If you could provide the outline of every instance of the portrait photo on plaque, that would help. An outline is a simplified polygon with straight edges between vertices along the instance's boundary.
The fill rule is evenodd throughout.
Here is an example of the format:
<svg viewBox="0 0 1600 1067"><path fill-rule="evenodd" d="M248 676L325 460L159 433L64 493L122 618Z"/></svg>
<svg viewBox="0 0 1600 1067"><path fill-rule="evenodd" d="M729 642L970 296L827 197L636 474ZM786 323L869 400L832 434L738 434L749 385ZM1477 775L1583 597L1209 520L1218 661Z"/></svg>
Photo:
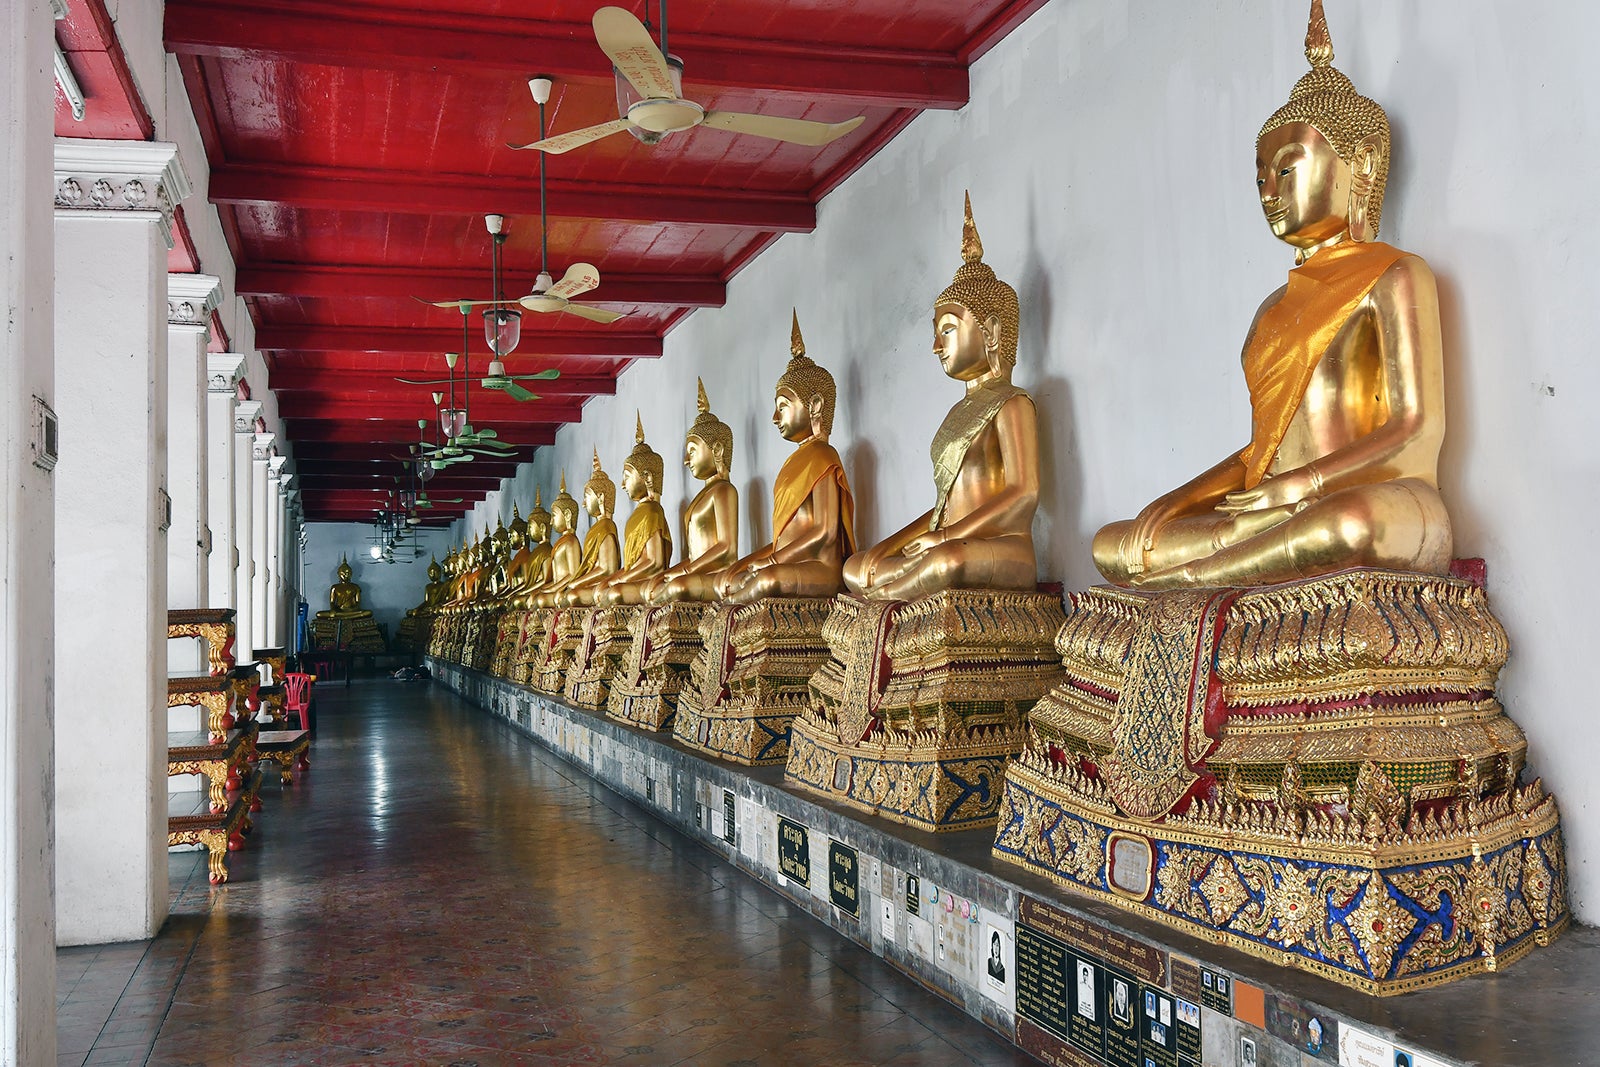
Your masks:
<svg viewBox="0 0 1600 1067"><path fill-rule="evenodd" d="M1014 1011L1016 1000L1014 975L1016 946L1014 922L984 910L980 950L983 954L978 963L981 989L987 998L1009 1011Z"/></svg>
<svg viewBox="0 0 1600 1067"><path fill-rule="evenodd" d="M1096 977L1094 965L1086 960L1078 959L1075 963L1076 980L1075 984L1074 1009L1078 1015L1092 1022L1097 1020L1096 995Z"/></svg>
<svg viewBox="0 0 1600 1067"><path fill-rule="evenodd" d="M1110 1001L1110 1015L1113 1021L1126 1028L1132 1026L1131 984L1121 978L1112 976L1110 982L1111 986Z"/></svg>

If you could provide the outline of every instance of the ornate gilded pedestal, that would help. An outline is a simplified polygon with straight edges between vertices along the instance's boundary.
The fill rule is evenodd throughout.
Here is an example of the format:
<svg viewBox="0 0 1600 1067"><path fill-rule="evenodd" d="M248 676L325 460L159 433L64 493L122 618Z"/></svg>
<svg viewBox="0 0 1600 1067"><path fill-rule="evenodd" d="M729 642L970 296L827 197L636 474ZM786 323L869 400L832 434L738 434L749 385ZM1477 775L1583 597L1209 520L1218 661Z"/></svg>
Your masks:
<svg viewBox="0 0 1600 1067"><path fill-rule="evenodd" d="M610 684L607 716L653 731L671 728L678 708L680 691L688 684L691 665L701 649L700 626L711 606L704 603L682 602L641 608L635 617L626 654Z"/></svg>
<svg viewBox="0 0 1600 1067"><path fill-rule="evenodd" d="M168 609L168 640L183 637L197 637L206 643L209 669L212 674L221 675L234 667L235 608L201 608L197 609Z"/></svg>
<svg viewBox="0 0 1600 1067"><path fill-rule="evenodd" d="M620 667L630 642L633 624L647 610L643 607L618 605L596 608L589 612L582 639L566 675L564 694L569 703L592 710L600 710L607 706L610 683Z"/></svg>
<svg viewBox="0 0 1600 1067"><path fill-rule="evenodd" d="M1261 956L1383 996L1495 968L1550 940L1568 921L1565 864L1556 804L1537 782L1519 782L1527 742L1493 696L1508 645L1479 585L1462 579L1355 569L1307 581L1260 588L1145 594L1103 587L1077 595L1057 640L1067 677L1033 712L1030 748L1007 772L995 854L1134 911Z"/></svg>
<svg viewBox="0 0 1600 1067"><path fill-rule="evenodd" d="M685 744L723 759L746 764L784 763L789 749L790 722L806 706L809 676L828 658L823 632L832 600L825 598L774 598L745 605L715 604L707 608L700 626L701 650L691 665L689 685L681 691L673 735Z"/></svg>
<svg viewBox="0 0 1600 1067"><path fill-rule="evenodd" d="M558 697L564 696L566 675L583 640L585 626L594 609L587 607L570 607L550 610L534 660L530 665L528 685L541 692Z"/></svg>
<svg viewBox="0 0 1600 1067"><path fill-rule="evenodd" d="M373 616L365 615L346 618L318 615L312 619L312 641L314 649L324 650L347 649L354 652L380 654L386 651L384 639Z"/></svg>
<svg viewBox="0 0 1600 1067"><path fill-rule="evenodd" d="M952 590L911 602L836 597L824 633L831 656L811 678L809 707L792 722L786 778L829 798L930 832L992 826L998 807L1006 763L1023 749L1028 711L1062 675L1052 637L1065 620L1059 594Z"/></svg>
<svg viewBox="0 0 1600 1067"><path fill-rule="evenodd" d="M519 608L507 608L500 613L493 655L489 668L490 672L499 678L512 678L512 667L516 663L526 612Z"/></svg>

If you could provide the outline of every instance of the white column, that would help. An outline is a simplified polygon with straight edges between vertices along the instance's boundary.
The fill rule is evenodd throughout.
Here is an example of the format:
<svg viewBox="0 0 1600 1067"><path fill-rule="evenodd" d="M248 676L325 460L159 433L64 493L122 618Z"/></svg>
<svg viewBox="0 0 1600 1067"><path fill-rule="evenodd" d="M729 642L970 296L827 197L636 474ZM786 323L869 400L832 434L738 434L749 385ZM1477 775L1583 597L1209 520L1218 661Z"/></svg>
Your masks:
<svg viewBox="0 0 1600 1067"><path fill-rule="evenodd" d="M206 428L205 432L206 520L210 549L207 559L208 575L208 608L234 607L236 595L235 582L236 558L234 524L236 507L234 488L234 422L238 380L243 368L244 357L234 352L207 355Z"/></svg>
<svg viewBox="0 0 1600 1067"><path fill-rule="evenodd" d="M167 915L166 783L167 381L167 252L171 240L170 211L189 191L174 144L59 138L55 143L56 190L55 335L61 451L56 473L56 709L60 744L56 750L58 943L83 944L152 938Z"/></svg>
<svg viewBox="0 0 1600 1067"><path fill-rule="evenodd" d="M281 572L283 513L284 506L282 472L288 457L274 456L268 462L267 485L268 520L267 527L267 561L268 565L267 596L268 607L266 631L270 647L283 647L285 643L283 636L283 598Z"/></svg>
<svg viewBox="0 0 1600 1067"><path fill-rule="evenodd" d="M272 457L275 434L256 432L252 444L251 494L252 498L251 551L253 562L251 599L253 648L270 647L269 616L268 524L269 520L268 475L269 462Z"/></svg>
<svg viewBox="0 0 1600 1067"><path fill-rule="evenodd" d="M8 312L0 324L0 1063L51 1064L56 1059L54 862L52 828L54 621L53 613L54 485L48 458L39 454L42 403L54 400L52 157L54 30L48 5L21 0L0 1L0 190L0 295Z"/></svg>
<svg viewBox="0 0 1600 1067"><path fill-rule="evenodd" d="M260 401L238 401L235 408L234 471L233 475L235 510L234 524L235 554L236 659L240 663L251 662L254 657L253 650L259 642L252 627L252 597L254 565L252 551L251 533L253 526L252 453L255 436L255 424L261 410Z"/></svg>
<svg viewBox="0 0 1600 1067"><path fill-rule="evenodd" d="M220 279L201 274L169 274L167 294L168 392L168 489L173 507L168 539L167 607L174 608L209 607L209 546L207 504L208 478L205 435L207 412L207 346L209 339L209 314L220 298ZM200 642L189 639L173 643L168 650L168 670L196 670L205 664Z"/></svg>

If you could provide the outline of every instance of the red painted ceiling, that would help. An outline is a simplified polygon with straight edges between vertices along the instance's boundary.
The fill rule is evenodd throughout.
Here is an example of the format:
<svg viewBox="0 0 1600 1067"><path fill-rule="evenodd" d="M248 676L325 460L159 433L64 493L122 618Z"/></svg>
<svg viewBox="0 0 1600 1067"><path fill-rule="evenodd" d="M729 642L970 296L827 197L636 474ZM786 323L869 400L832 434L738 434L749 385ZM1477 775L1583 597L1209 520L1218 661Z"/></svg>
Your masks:
<svg viewBox="0 0 1600 1067"><path fill-rule="evenodd" d="M482 214L507 215L504 290L513 298L529 291L539 265L538 154L505 147L538 139L538 117L526 83L536 73L556 79L547 117L553 134L615 119L614 84L589 22L601 0L342 0L167 0L166 47L178 55L211 165L210 196L219 210L293 451L308 521L369 521L400 468L392 457L417 437L416 419L434 416L429 388L394 382L393 377L442 377L442 352L460 347L461 315L412 300L489 295L490 247ZM709 107L835 122L863 114L861 128L828 146L813 149L701 128L648 148L624 133L548 160L551 270L556 276L578 259L597 265L603 284L583 299L627 314L606 327L566 315L524 315L522 344L506 363L512 374L555 366L562 379L532 384L542 400L521 404L473 385L471 420L520 445L523 459L581 413L587 397L614 393L616 376L634 359L660 357L662 335L693 308L721 306L727 280L782 233L812 230L818 201L925 108L958 108L967 100L967 64L1043 4L1042 0L683 0L669 5L669 48L684 61L684 95ZM481 459L438 474L429 491L465 500L430 516L446 522L491 491L515 465ZM479 372L488 353L475 315L471 350Z"/></svg>

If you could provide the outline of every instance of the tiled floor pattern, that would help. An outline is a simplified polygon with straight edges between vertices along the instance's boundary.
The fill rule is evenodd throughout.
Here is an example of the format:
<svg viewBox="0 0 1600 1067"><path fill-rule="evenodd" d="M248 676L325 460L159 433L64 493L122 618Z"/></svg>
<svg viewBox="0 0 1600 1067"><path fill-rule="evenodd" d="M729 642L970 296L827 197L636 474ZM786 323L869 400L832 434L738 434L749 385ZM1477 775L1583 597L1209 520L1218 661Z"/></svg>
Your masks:
<svg viewBox="0 0 1600 1067"><path fill-rule="evenodd" d="M60 950L61 1064L260 1065L364 1064L535 1065L917 1065L1034 1063L979 1024L708 853L444 691L376 680L318 693L318 731L309 774L280 794L271 786L248 851L233 856L233 882L213 891L197 854L173 855L174 912L160 938L152 943Z"/></svg>

